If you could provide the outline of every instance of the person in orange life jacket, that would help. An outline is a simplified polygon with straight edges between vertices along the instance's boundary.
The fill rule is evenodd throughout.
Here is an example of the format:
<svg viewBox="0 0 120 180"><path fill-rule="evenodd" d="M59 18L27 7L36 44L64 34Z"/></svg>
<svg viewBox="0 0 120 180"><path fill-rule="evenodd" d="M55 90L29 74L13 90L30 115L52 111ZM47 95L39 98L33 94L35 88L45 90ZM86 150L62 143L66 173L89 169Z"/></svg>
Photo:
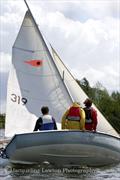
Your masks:
<svg viewBox="0 0 120 180"><path fill-rule="evenodd" d="M62 129L71 129L80 130L84 130L85 128L85 114L84 110L80 107L79 103L75 102L74 102L70 108L65 112L62 118L62 122L61 120L62 125Z"/></svg>
<svg viewBox="0 0 120 180"><path fill-rule="evenodd" d="M92 131L96 131L97 123L98 123L97 118L97 112L92 106L91 108L92 104L92 101L91 100L87 98L84 102L85 106L83 109L84 109L86 117L85 122L85 129L88 130Z"/></svg>
<svg viewBox="0 0 120 180"><path fill-rule="evenodd" d="M43 130L57 130L57 128L55 120L52 116L48 114L49 112L49 108L47 107L43 107L42 106L41 111L43 115L37 119L35 126L34 131Z"/></svg>

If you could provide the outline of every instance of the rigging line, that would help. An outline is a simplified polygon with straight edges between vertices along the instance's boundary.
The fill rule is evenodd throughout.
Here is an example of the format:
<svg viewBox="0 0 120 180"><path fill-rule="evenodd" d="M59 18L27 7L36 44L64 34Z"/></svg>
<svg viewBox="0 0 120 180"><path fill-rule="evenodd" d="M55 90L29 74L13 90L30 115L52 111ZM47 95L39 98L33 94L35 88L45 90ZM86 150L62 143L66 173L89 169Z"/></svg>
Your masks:
<svg viewBox="0 0 120 180"><path fill-rule="evenodd" d="M62 100L59 96L58 90L57 92L58 87L57 83L54 78L53 79L55 86L55 92L57 96L59 103L63 106L65 105L60 101ZM51 65L49 61L47 61L47 63L49 67L51 69L51 73L52 71L53 73ZM47 54L45 52L47 51L44 51L44 55L46 58ZM57 78L57 76L59 75L55 74ZM44 48L44 45L42 41L43 46ZM53 61L51 61L53 64L54 65ZM51 60L52 60L51 56L50 59ZM61 84L60 81L59 84Z"/></svg>
<svg viewBox="0 0 120 180"><path fill-rule="evenodd" d="M74 101L74 100L71 94L70 93L70 92L64 80L65 76L65 72L63 70L63 78L61 75L58 69L54 60L55 58L54 53L53 56L53 60L59 74L66 89L70 98L73 103ZM51 49L52 47L50 43Z"/></svg>
<svg viewBox="0 0 120 180"><path fill-rule="evenodd" d="M50 58L52 61L51 61L55 67L55 68L57 70L59 76L60 76L60 79L62 79L62 81L59 82L59 84L63 84L64 87L65 87L68 93L68 95L71 95L69 94L69 91L63 82L63 78L61 77L59 70L57 69L57 67L50 52L50 50L49 53L50 53ZM59 97L59 94L57 89L58 89L58 85L57 82L55 81L54 77L53 80L55 84L56 90L55 90L56 91L57 99L58 99L60 105L61 104L63 107L66 108L65 103L63 102L63 99ZM50 62L48 60L47 62L49 67L49 66L52 72L52 68ZM46 54L43 55L47 56ZM46 52L45 50L44 52ZM49 49L48 49L49 50Z"/></svg>
<svg viewBox="0 0 120 180"><path fill-rule="evenodd" d="M59 59L65 69L66 69L73 79L73 80L77 81L76 80L70 71L65 65L57 53L54 49L50 43L50 45L52 49L54 55L55 53L57 57L58 56ZM77 83L77 82L76 81L76 83Z"/></svg>
<svg viewBox="0 0 120 180"><path fill-rule="evenodd" d="M73 103L74 102L74 100L67 86L67 84L65 83L64 79L65 79L65 71L63 71L63 77L61 77L64 84L66 88L69 95ZM55 60L55 57L53 52L53 56ZM51 43L50 45L52 49ZM60 74L60 76L61 76L60 71L59 74ZM55 63L55 62L54 62ZM56 66L57 67L57 66ZM58 70L59 71L59 70Z"/></svg>
<svg viewBox="0 0 120 180"><path fill-rule="evenodd" d="M62 103L62 100L59 96L59 94L57 90L58 88L58 86L54 78L53 79L55 86L55 92L58 100L61 105L65 108L66 108L64 105L64 103ZM52 72L52 68L51 65L49 61L47 61L48 65ZM47 56L45 53L44 56ZM56 74L58 76L53 76L55 77L59 76ZM61 83L59 82L59 84L63 84ZM52 63L54 62L52 61L51 61ZM45 50L44 52L46 52ZM51 59L51 58L50 57L50 59Z"/></svg>
<svg viewBox="0 0 120 180"><path fill-rule="evenodd" d="M62 99L59 97L58 88L59 88L57 83L55 79L53 78L53 79L55 86L55 92L58 100L62 107L66 108L63 102L62 103ZM44 52L43 50L45 58L47 56L49 56L51 61L55 67L56 67L52 59L53 59L50 52L49 51L48 47L47 46L45 43L45 41L43 37L44 42L43 40L42 43L44 48L44 46L47 47L47 48ZM52 72L53 72L52 69L51 65L49 61L47 61L47 63ZM59 75L55 74L55 76L52 77L54 77L57 76L56 77ZM47 55L46 52L50 53ZM63 84L61 83L59 82L59 84ZM47 39L46 38L46 40L47 40ZM58 74L59 74L59 73L58 72Z"/></svg>

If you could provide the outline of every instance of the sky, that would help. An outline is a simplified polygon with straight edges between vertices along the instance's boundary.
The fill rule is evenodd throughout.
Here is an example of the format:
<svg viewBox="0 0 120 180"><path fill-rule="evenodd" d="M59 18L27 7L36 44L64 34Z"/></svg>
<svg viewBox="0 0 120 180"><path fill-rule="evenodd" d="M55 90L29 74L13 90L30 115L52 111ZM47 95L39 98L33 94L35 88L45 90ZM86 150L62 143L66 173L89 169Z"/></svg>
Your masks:
<svg viewBox="0 0 120 180"><path fill-rule="evenodd" d="M114 91L120 92L120 0L52 0L27 0L28 3L34 17L42 33L49 43L50 42L61 58L62 60L76 78L80 80L85 77L86 77L92 87L96 85L97 82L100 82L110 93ZM27 9L25 4L23 0L0 0L0 113L4 113L6 108L7 81L11 63L12 55L12 47L16 38L26 11Z"/></svg>

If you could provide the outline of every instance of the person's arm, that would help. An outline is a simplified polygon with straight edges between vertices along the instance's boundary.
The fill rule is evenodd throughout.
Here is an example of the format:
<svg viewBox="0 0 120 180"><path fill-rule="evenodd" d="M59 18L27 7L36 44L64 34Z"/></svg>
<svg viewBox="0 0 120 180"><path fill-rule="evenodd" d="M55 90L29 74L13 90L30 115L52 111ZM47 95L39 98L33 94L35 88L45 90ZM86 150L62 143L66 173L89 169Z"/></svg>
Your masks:
<svg viewBox="0 0 120 180"><path fill-rule="evenodd" d="M62 118L62 122L61 120L62 125L62 129L65 129L66 127L66 118L69 112L69 110L67 110L64 114Z"/></svg>
<svg viewBox="0 0 120 180"><path fill-rule="evenodd" d="M35 126L33 131L38 131L42 124L42 118L41 117L37 119Z"/></svg>
<svg viewBox="0 0 120 180"><path fill-rule="evenodd" d="M57 127L55 119L52 117L52 120L54 124L54 130L57 130Z"/></svg>
<svg viewBox="0 0 120 180"><path fill-rule="evenodd" d="M97 112L94 108L92 111L93 126L93 130L96 131L97 123L98 123L97 118Z"/></svg>
<svg viewBox="0 0 120 180"><path fill-rule="evenodd" d="M80 130L85 130L85 113L83 109L81 107L80 109Z"/></svg>

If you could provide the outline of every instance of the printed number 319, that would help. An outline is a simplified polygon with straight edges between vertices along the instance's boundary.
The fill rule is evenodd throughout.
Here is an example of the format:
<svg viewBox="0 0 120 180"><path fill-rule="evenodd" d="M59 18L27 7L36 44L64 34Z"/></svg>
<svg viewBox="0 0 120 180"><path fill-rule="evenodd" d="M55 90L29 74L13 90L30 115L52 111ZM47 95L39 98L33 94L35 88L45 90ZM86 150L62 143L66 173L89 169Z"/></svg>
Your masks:
<svg viewBox="0 0 120 180"><path fill-rule="evenodd" d="M11 98L12 101L18 103L16 104L21 104L21 102L24 106L27 102L27 99L25 98L20 98L22 97L15 95L17 94L11 94L12 97Z"/></svg>

